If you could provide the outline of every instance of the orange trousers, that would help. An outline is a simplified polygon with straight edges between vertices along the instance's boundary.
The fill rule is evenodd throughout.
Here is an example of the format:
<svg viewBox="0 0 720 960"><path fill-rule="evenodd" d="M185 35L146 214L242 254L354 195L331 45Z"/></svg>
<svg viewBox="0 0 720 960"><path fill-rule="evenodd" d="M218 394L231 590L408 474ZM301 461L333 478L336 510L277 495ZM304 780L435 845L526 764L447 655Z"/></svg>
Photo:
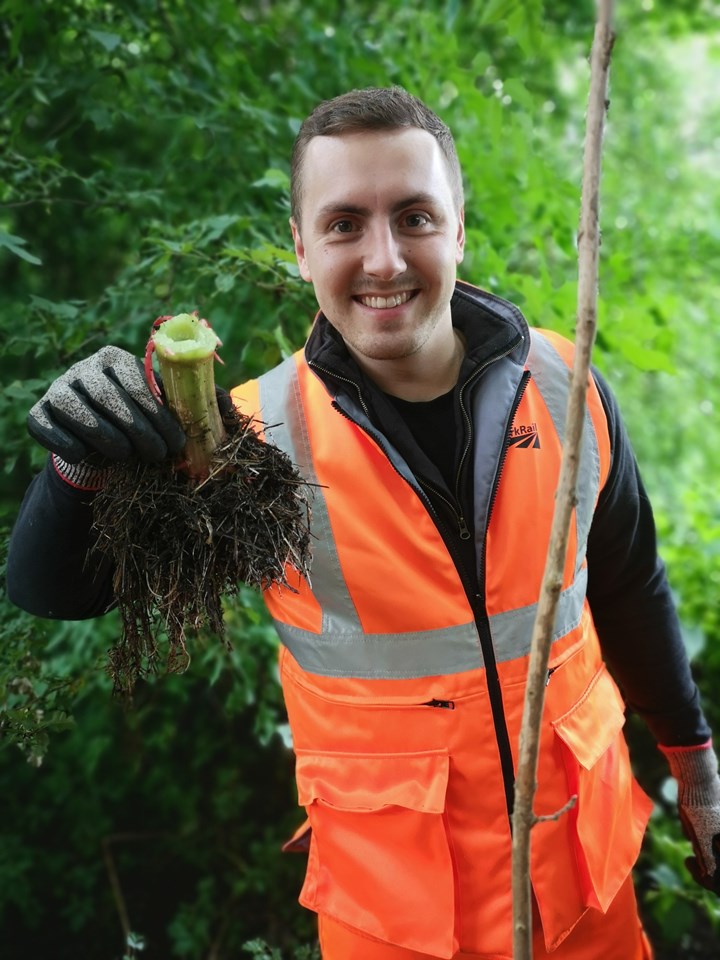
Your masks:
<svg viewBox="0 0 720 960"><path fill-rule="evenodd" d="M632 880L630 877L617 894L606 914L590 909L557 948L549 954L545 948L537 914L534 915L533 960L631 960L652 960L653 952L640 923ZM393 946L361 935L340 923L321 915L318 920L322 960L438 960L430 955ZM504 956L480 955L459 951L452 960L511 960Z"/></svg>

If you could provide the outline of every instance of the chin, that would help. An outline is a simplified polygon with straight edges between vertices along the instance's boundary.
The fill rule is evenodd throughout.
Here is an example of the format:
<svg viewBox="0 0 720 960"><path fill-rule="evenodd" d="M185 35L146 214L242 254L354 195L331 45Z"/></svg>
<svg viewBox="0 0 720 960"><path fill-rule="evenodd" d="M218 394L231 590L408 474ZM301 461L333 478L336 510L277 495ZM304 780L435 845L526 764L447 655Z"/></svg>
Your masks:
<svg viewBox="0 0 720 960"><path fill-rule="evenodd" d="M414 355L419 349L417 345L404 343L392 345L388 344L350 345L354 353L369 360L378 361L395 361L405 359Z"/></svg>

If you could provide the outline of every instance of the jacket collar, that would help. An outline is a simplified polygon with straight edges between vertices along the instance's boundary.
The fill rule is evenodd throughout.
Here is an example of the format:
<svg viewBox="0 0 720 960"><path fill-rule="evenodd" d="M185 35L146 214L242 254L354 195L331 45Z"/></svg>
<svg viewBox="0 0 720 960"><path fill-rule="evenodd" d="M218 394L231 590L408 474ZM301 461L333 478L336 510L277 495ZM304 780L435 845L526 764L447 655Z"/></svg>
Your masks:
<svg viewBox="0 0 720 960"><path fill-rule="evenodd" d="M517 364L524 364L529 347L528 325L518 308L510 302L462 281L457 281L451 304L453 325L465 338L466 352L458 381L465 381L478 367L506 351ZM321 312L317 315L305 347L305 359L333 396L343 389L343 384L353 383L362 396L368 397L377 391L377 387L363 373L347 349L341 337Z"/></svg>

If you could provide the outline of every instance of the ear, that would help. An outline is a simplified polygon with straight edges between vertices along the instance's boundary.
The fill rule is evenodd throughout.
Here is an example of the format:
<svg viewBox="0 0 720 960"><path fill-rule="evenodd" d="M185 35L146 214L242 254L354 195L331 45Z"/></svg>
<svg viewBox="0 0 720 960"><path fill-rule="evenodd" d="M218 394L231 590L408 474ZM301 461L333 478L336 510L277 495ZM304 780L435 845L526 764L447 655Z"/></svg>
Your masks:
<svg viewBox="0 0 720 960"><path fill-rule="evenodd" d="M464 207L461 207L458 214L458 221L457 240L456 255L455 259L457 264L461 263L464 257L465 236L464 221Z"/></svg>
<svg viewBox="0 0 720 960"><path fill-rule="evenodd" d="M294 245L296 257L298 264L301 277L307 282L311 282L311 276L305 253L305 251L299 228L293 217L289 219Z"/></svg>

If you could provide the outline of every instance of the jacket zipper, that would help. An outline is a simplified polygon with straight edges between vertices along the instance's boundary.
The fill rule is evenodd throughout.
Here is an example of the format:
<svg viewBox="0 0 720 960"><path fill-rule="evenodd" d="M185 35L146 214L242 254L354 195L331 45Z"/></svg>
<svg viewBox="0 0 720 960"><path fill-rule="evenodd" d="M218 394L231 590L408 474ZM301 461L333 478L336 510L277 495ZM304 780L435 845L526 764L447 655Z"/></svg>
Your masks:
<svg viewBox="0 0 720 960"><path fill-rule="evenodd" d="M462 498L460 493L462 474L467 456L472 446L473 438L473 425L464 403L464 392L482 373L489 365L505 357L514 350L523 339L521 334L506 349L490 358L479 367L474 370L460 388L458 396L458 400L465 427L465 440L459 461L455 481L455 504L451 501L436 487L424 478L417 478L422 485L431 491L447 505L456 518L460 539L467 540L471 538L471 533L466 520L463 515Z"/></svg>
<svg viewBox="0 0 720 960"><path fill-rule="evenodd" d="M515 773L500 684L484 598L485 562L485 545L477 574L477 588L471 580L460 557L456 558L454 562L475 617L484 661L490 705L495 729L509 821L512 830ZM503 447L495 476L488 509L488 524L497 493L501 472L507 455L509 430L530 376L529 372L524 371L506 425ZM370 435L378 445L394 470L405 480L394 465L382 440L382 434L376 431L370 433L348 414L333 399L332 406L342 416ZM492 363L510 354L524 338L520 334L508 348L490 358L477 369L461 387L460 398L464 389ZM472 443L472 422L462 402L461 410L465 419L468 433L456 476L456 492L459 492L462 467ZM413 486L425 505L442 535L445 524L437 512L419 479ZM359 386L355 381L338 375L313 361L309 361L309 366L354 387L366 416L371 419ZM470 536L463 514L459 497L456 510L452 503L431 485L427 484L450 507L457 520L461 539L464 528Z"/></svg>
<svg viewBox="0 0 720 960"><path fill-rule="evenodd" d="M371 418L368 408L363 398L359 384L351 379L335 373L327 368L322 366L315 361L308 361L308 364L311 368L322 372L334 379L341 381L352 386L357 393L359 401L369 421ZM339 408L334 400L332 404L335 409L361 429L363 429L361 425ZM384 451L386 456L388 452Z"/></svg>
<svg viewBox="0 0 720 960"><path fill-rule="evenodd" d="M501 688L486 606L483 601L480 619L476 616L481 645L486 659L485 664L489 698L494 721L508 814L509 828L512 834L512 817L514 805L515 772L509 735L505 714ZM487 534L503 468L506 458L509 445L509 431L526 388L530 375L528 371L524 371L505 426L504 440L495 476L488 506L486 533L477 573L478 591L477 596L478 606L485 594L485 583Z"/></svg>
<svg viewBox="0 0 720 960"><path fill-rule="evenodd" d="M510 829L512 832L512 815L514 803L515 772L498 671L486 607L484 602L486 549L485 542L477 571L477 589L472 583L459 557L455 563L472 607L477 626L484 660L489 699L496 735ZM487 521L488 527L496 499L501 475L506 459L509 446L509 431L531 375L524 370L506 422L504 440L495 476L488 506ZM456 479L456 492L458 506L462 503L460 492L461 473L464 460L472 444L472 422L461 400L461 410L466 419L467 436ZM431 485L426 483L453 511L458 519L461 539L464 522L461 511L456 511L450 501ZM490 360L463 384L460 394L488 364ZM500 359L510 353L511 349L493 359ZM437 514L433 508L432 512L439 527Z"/></svg>

